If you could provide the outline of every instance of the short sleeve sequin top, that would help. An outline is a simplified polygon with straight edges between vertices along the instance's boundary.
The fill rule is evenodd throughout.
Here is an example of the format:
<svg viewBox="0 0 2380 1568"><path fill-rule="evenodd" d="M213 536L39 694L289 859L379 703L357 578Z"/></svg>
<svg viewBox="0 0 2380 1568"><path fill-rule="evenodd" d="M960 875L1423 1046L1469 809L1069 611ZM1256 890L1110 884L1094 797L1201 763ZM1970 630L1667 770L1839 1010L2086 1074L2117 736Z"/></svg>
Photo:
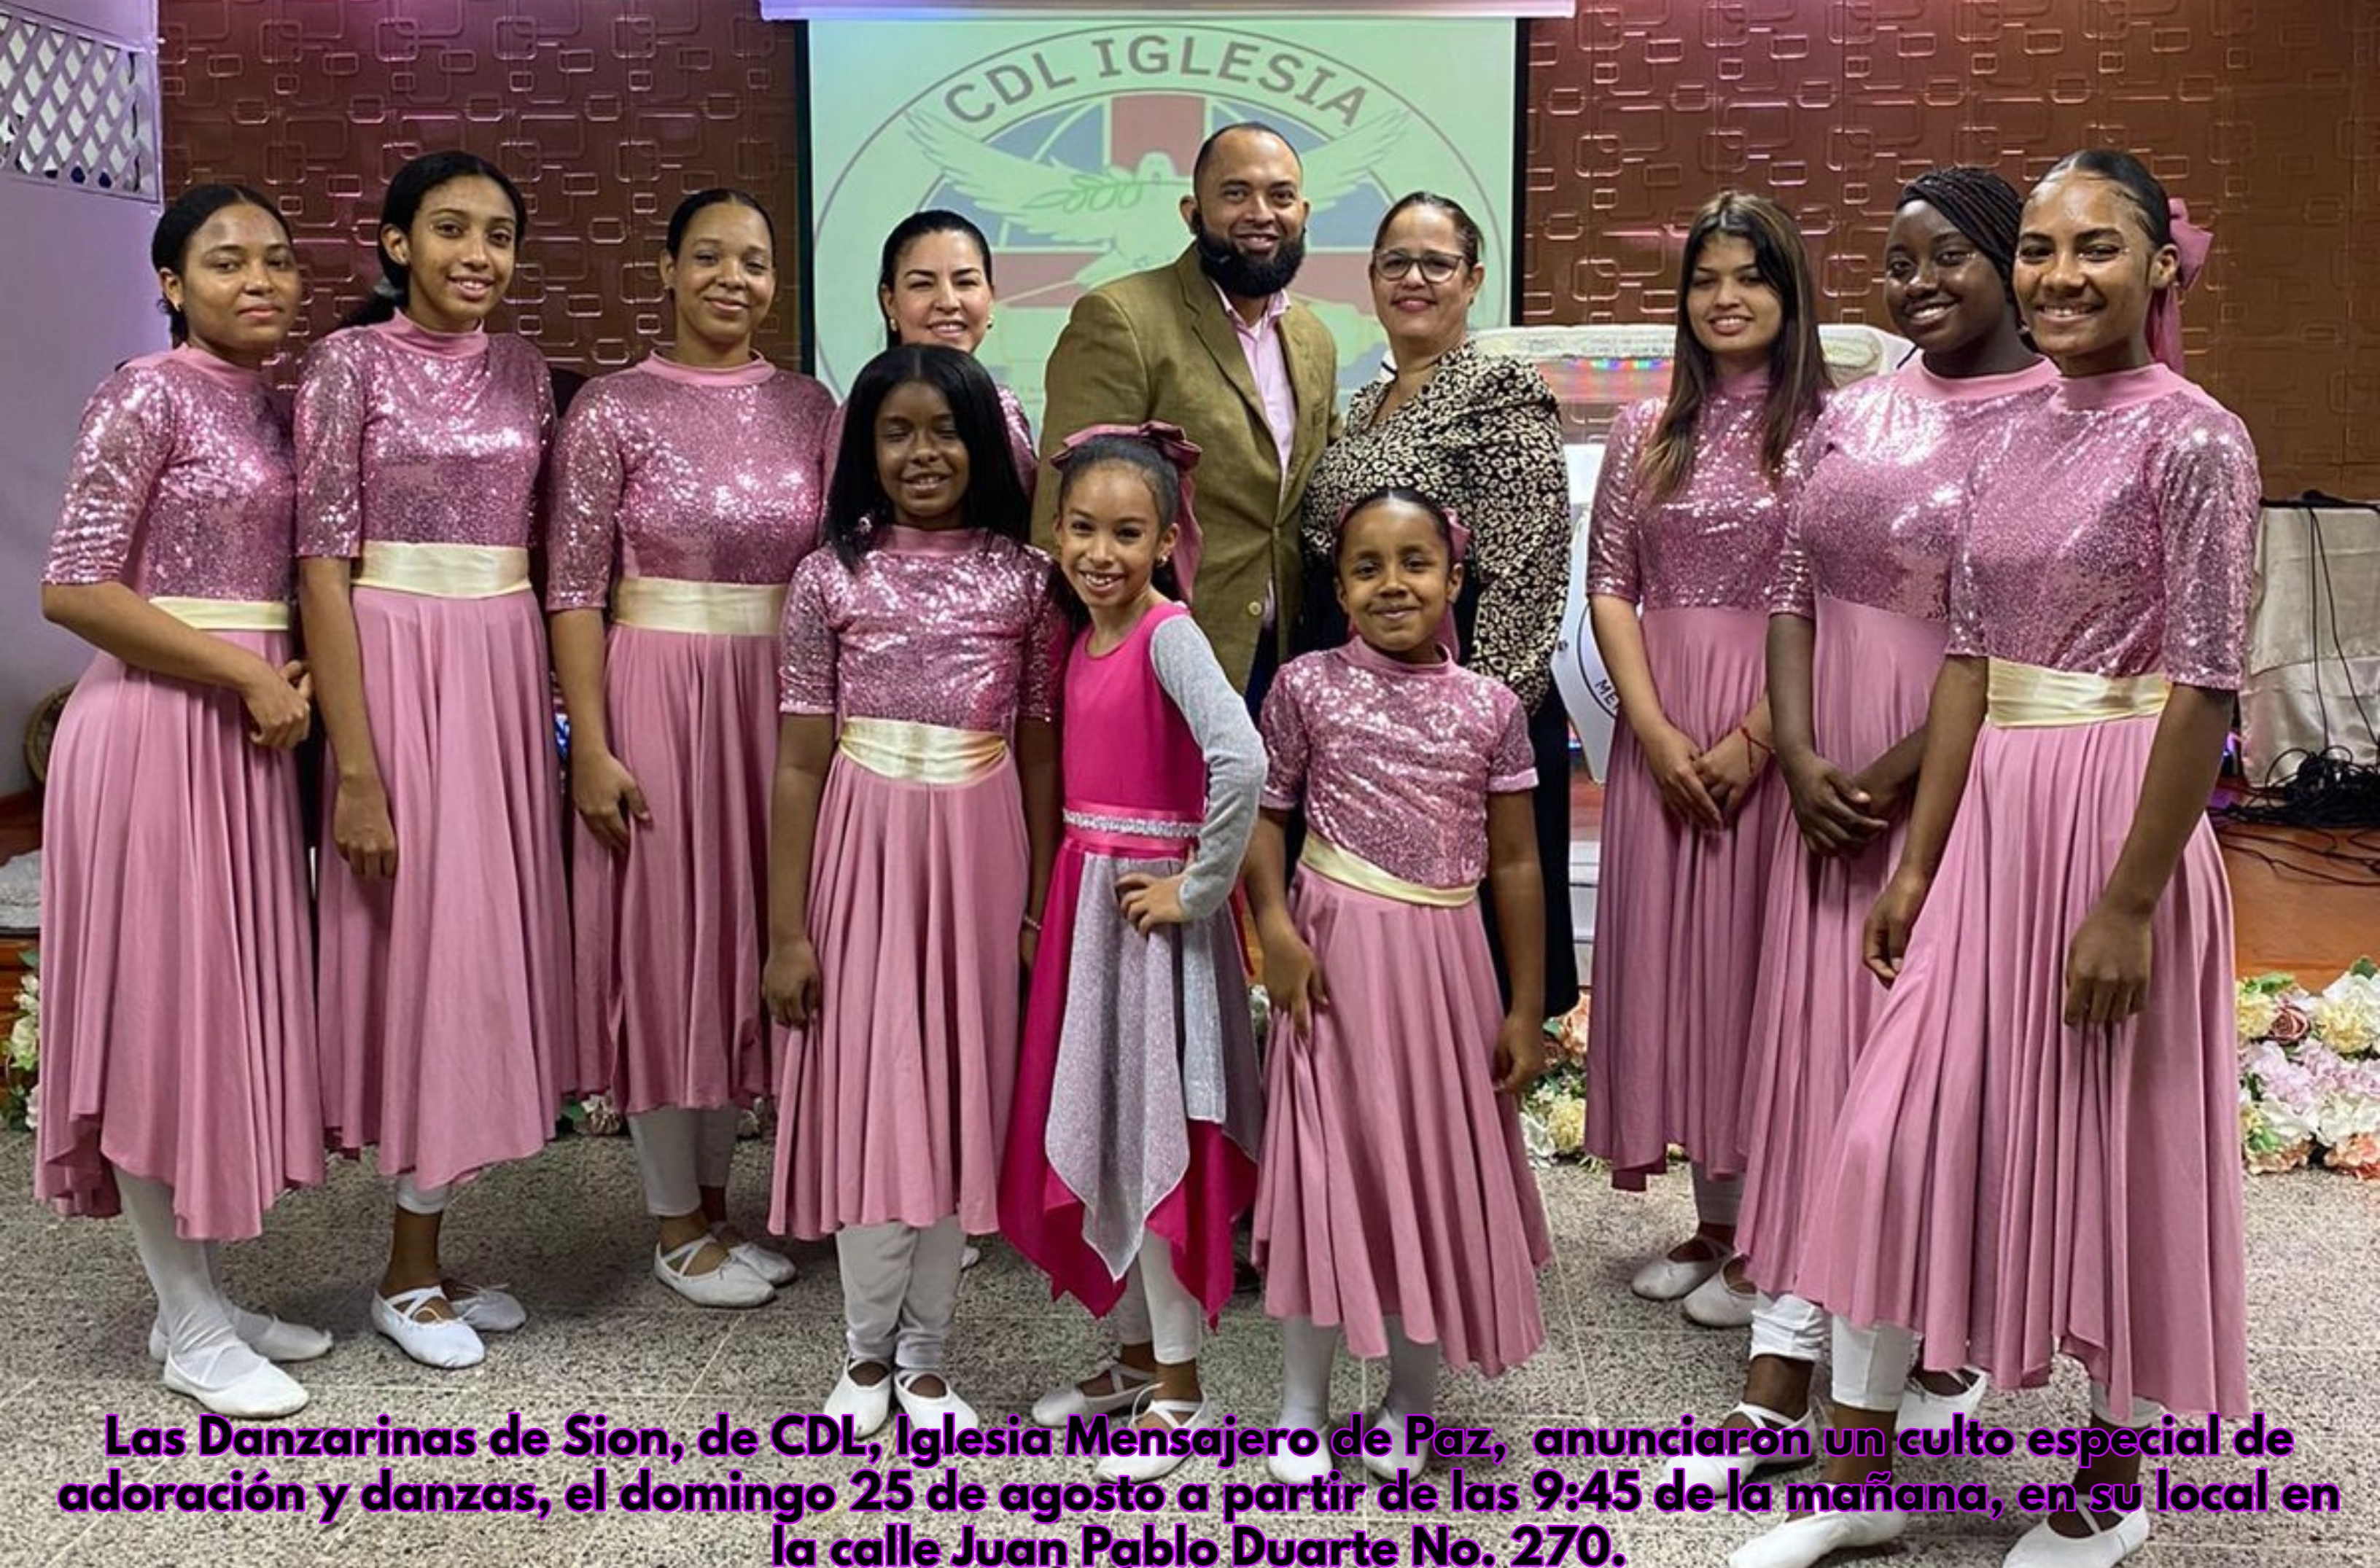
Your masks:
<svg viewBox="0 0 2380 1568"><path fill-rule="evenodd" d="M1533 791L1536 781L1525 713L1509 686L1449 661L1405 665L1357 640L1293 660L1279 673L1264 702L1260 726L1269 754L1263 804L1278 811L1303 805L1312 833L1405 881L1441 889L1476 885L1488 868L1487 802L1489 794Z"/></svg>
<svg viewBox="0 0 2380 1568"><path fill-rule="evenodd" d="M401 315L387 322L334 332L307 356L298 392L295 427L299 488L299 554L310 557L358 557L366 542L528 548L537 545L539 487L553 416L551 372L539 350L513 334L434 332Z"/></svg>
<svg viewBox="0 0 2380 1568"><path fill-rule="evenodd" d="M2062 382L1985 447L1970 476L1973 508L1951 575L1949 652L2118 679L2159 672L2175 683L2235 691L2240 682L2260 488L2255 453L2243 422L2202 391L2160 364Z"/></svg>
<svg viewBox="0 0 2380 1568"><path fill-rule="evenodd" d="M293 578L295 482L286 405L261 376L190 346L132 360L109 377L88 402L73 453L67 489L42 581L54 585L122 583L145 597L279 603L289 600Z"/></svg>
<svg viewBox="0 0 2380 1568"><path fill-rule="evenodd" d="M781 708L785 714L891 719L982 732L1009 733L1018 719L1048 721L1055 718L1058 671L1067 635L1048 557L1038 549L975 529L920 530L887 525L878 542L848 568L831 548L815 550L795 571L784 609L780 679Z"/></svg>
<svg viewBox="0 0 2380 1568"><path fill-rule="evenodd" d="M591 382L575 400L556 446L548 609L602 608L615 576L783 587L817 542L824 496L825 435L835 407L823 385L760 360L727 370L696 369L654 357Z"/></svg>

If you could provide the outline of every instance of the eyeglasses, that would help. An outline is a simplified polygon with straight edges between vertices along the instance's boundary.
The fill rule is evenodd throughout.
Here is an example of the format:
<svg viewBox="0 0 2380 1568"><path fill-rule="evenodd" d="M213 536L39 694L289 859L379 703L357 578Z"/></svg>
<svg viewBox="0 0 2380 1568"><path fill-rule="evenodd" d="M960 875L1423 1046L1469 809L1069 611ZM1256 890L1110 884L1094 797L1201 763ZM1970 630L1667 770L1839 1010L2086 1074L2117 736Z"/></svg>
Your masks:
<svg viewBox="0 0 2380 1568"><path fill-rule="evenodd" d="M1417 268L1425 282L1434 285L1446 283L1469 265L1463 257L1433 251L1418 255L1393 250L1375 254L1372 259L1372 267L1381 278L1392 282L1402 281Z"/></svg>

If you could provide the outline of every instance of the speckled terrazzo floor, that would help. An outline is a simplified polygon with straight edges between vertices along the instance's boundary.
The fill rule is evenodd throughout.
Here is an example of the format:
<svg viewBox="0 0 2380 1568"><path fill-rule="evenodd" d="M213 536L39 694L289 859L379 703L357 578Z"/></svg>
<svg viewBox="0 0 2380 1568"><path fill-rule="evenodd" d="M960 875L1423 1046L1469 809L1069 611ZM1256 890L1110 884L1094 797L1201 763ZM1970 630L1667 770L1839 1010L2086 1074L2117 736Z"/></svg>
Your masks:
<svg viewBox="0 0 2380 1568"><path fill-rule="evenodd" d="M744 1314L699 1312L653 1283L628 1142L576 1138L470 1188L450 1217L450 1263L471 1276L509 1281L533 1314L525 1332L495 1339L484 1366L453 1374L419 1368L362 1329L385 1231L385 1189L351 1166L283 1204L263 1240L229 1250L228 1274L245 1302L336 1331L334 1352L301 1371L315 1399L298 1425L500 1426L511 1411L557 1432L574 1411L670 1429L690 1445L679 1478L724 1478L725 1462L691 1458L692 1434L722 1410L761 1429L780 1412L815 1407L836 1374L841 1307L828 1248L796 1248L804 1274L769 1307ZM11 1133L0 1140L0 1248L14 1264L0 1284L0 1563L151 1564L758 1564L771 1562L771 1530L764 1519L568 1516L559 1500L588 1462L560 1458L405 1461L399 1478L529 1481L555 1503L550 1519L348 1514L332 1528L289 1517L73 1517L56 1507L61 1482L103 1478L103 1424L198 1426L195 1407L163 1391L142 1352L150 1299L122 1225L60 1222L29 1200L30 1139ZM2249 1194L2252 1370L2258 1401L2301 1442L2272 1479L2335 1481L2346 1498L2338 1514L2163 1518L2142 1562L2156 1568L2313 1568L2380 1562L2380 1433L2361 1424L2380 1369L2380 1188L2328 1174L2252 1179ZM1450 1421L1494 1425L1509 1439L1544 1425L1639 1424L1723 1412L1741 1369L1742 1336L1701 1332L1624 1289L1633 1262L1683 1231L1689 1205L1682 1179L1645 1200L1621 1197L1581 1171L1558 1168L1542 1178L1560 1257L1547 1291L1552 1342L1533 1363L1496 1383L1452 1382L1443 1405ZM1051 1380L1089 1366L1099 1342L1080 1311L1049 1303L1038 1275L996 1245L964 1285L953 1379L989 1414L1022 1410ZM1273 1329L1247 1304L1236 1304L1208 1359L1209 1388L1232 1409L1261 1421L1275 1409L1278 1346ZM1647 1513L1613 1522L1616 1550L1637 1568L1716 1564L1754 1528L1741 1518L1668 1519ZM1856 1561L1943 1568L1995 1565L2025 1521L1921 1520L1901 1542ZM370 1482L377 1460L119 1459L127 1479L218 1479L233 1466L269 1465L276 1480ZM1985 1417L2013 1428L2065 1425L2082 1401L2073 1381L2039 1393L1992 1396ZM1274 1534L1301 1539L1361 1528L1397 1542L1399 1564L1412 1563L1410 1524L1367 1502L1345 1521L1282 1520ZM1925 1461L1915 1478L1986 1481L2010 1497L2021 1482L2063 1479L2021 1454L2011 1461ZM1079 1460L969 1460L968 1479L1086 1480ZM762 1457L742 1463L770 1479L845 1479L820 1462ZM1508 1520L1472 1519L1471 1529L1499 1568L1517 1568ZM822 1539L876 1533L877 1517L841 1512L794 1528ZM739 1146L739 1196L758 1209L766 1150ZM1334 1404L1345 1409L1368 1393L1362 1369L1342 1365ZM2196 1482L2241 1470L2240 1462L2181 1461L2175 1476ZM959 1521L918 1514L919 1532L955 1543ZM1533 1465L1516 1456L1506 1476L1524 1482ZM1076 1544L1075 1526L1038 1533Z"/></svg>

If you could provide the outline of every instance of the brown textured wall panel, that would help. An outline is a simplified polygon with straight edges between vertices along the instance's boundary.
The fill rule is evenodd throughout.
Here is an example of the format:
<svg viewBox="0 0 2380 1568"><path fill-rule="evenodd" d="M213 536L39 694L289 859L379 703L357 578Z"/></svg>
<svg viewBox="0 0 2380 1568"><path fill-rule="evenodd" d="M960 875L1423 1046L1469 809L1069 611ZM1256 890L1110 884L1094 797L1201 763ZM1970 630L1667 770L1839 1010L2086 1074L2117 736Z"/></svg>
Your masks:
<svg viewBox="0 0 2380 1568"><path fill-rule="evenodd" d="M1672 310L1674 247L1694 208L1715 189L1733 184L1767 190L1796 210L1818 260L1827 318L1883 321L1877 266L1893 197L1906 178L1939 162L1986 163L2022 186L2073 148L2100 142L2136 151L2216 235L2212 266L2184 314L2192 372L2252 425L2270 490L2380 495L2380 272L2367 238L2380 213L2380 6L2366 0L1583 0L1570 21L1530 23L1524 314L1536 321L1631 320Z"/></svg>
<svg viewBox="0 0 2380 1568"><path fill-rule="evenodd" d="M211 178L237 179L269 190L291 219L309 261L308 330L319 335L358 302L379 273L371 247L375 215L387 177L417 152L460 147L493 160L521 186L531 213L509 301L514 322L558 364L591 372L633 360L666 320L655 259L669 211L686 192L721 183L748 188L769 207L783 238L778 304L761 334L762 350L787 361L797 357L795 30L759 20L754 0L160 0L168 188Z"/></svg>
<svg viewBox="0 0 2380 1568"><path fill-rule="evenodd" d="M1941 161L1986 163L2022 184L2074 146L2107 142L2137 150L2217 234L2214 261L2186 316L2192 372L2252 424L2271 489L2380 494L2380 287L2367 235L2380 220L2380 5L2369 0L1583 0L1569 21L1529 23L1523 306L1529 320L1629 320L1669 311L1675 238L1700 200L1725 184L1766 187L1795 208L1818 255L1828 317L1882 320L1876 264L1893 196L1908 176ZM796 211L794 30L759 21L754 0L162 0L168 183L236 176L271 188L298 225L312 267L311 327L327 328L371 282L370 220L386 176L416 150L458 144L499 161L533 203L530 240L511 296L517 321L557 362L590 370L625 362L663 317L652 258L668 208L687 189L730 182L759 193L790 237ZM795 354L794 258L787 254L767 348Z"/></svg>

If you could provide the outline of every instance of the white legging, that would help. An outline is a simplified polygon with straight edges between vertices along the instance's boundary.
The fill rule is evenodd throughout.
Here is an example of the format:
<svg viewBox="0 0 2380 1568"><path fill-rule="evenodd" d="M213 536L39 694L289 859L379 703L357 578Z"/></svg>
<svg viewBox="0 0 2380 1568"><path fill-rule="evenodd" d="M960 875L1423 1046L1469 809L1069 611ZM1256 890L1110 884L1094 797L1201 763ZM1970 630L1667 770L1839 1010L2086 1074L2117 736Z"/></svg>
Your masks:
<svg viewBox="0 0 2380 1568"><path fill-rule="evenodd" d="M1763 1293L1756 1296L1751 1327L1751 1357L1771 1357L1814 1365L1827 1345L1828 1316L1816 1305L1792 1295L1772 1296Z"/></svg>
<svg viewBox="0 0 2380 1568"><path fill-rule="evenodd" d="M115 1178L122 1208L133 1232L137 1252L158 1299L158 1322L172 1357L189 1372L207 1381L215 1355L239 1346L210 1257L212 1243L181 1237L174 1214L172 1188L162 1183L117 1169Z"/></svg>
<svg viewBox="0 0 2380 1568"><path fill-rule="evenodd" d="M1898 1411L1915 1356L1916 1341L1908 1331L1887 1323L1861 1329L1837 1318L1833 1328L1833 1393L1836 1403L1873 1412ZM2135 1397L2129 1414L2114 1412L2105 1385L2095 1381L2090 1384L2089 1407L2092 1417L2108 1426L2138 1429L2155 1424L2167 1413L2161 1405Z"/></svg>
<svg viewBox="0 0 2380 1568"><path fill-rule="evenodd" d="M726 1187L732 1164L738 1108L733 1104L709 1109L662 1107L626 1117L642 1176L649 1213L657 1218L678 1218L700 1212L700 1188Z"/></svg>
<svg viewBox="0 0 2380 1568"><path fill-rule="evenodd" d="M1197 1297L1180 1283L1172 1262L1171 1245L1165 1238L1145 1230L1136 1260L1127 1271L1123 1293L1111 1317L1119 1340L1125 1345L1151 1344L1159 1362L1174 1365L1196 1360L1202 1347L1205 1312Z"/></svg>
<svg viewBox="0 0 2380 1568"><path fill-rule="evenodd" d="M1737 1223L1743 1184L1742 1176L1715 1176L1706 1175L1702 1165L1697 1164L1692 1167L1692 1184L1698 1223L1704 1225L1733 1226Z"/></svg>
<svg viewBox="0 0 2380 1568"><path fill-rule="evenodd" d="M886 1363L904 1370L940 1372L954 1312L965 1236L958 1219L953 1215L923 1229L896 1223L841 1229L835 1236L846 1314L846 1354L850 1360Z"/></svg>

